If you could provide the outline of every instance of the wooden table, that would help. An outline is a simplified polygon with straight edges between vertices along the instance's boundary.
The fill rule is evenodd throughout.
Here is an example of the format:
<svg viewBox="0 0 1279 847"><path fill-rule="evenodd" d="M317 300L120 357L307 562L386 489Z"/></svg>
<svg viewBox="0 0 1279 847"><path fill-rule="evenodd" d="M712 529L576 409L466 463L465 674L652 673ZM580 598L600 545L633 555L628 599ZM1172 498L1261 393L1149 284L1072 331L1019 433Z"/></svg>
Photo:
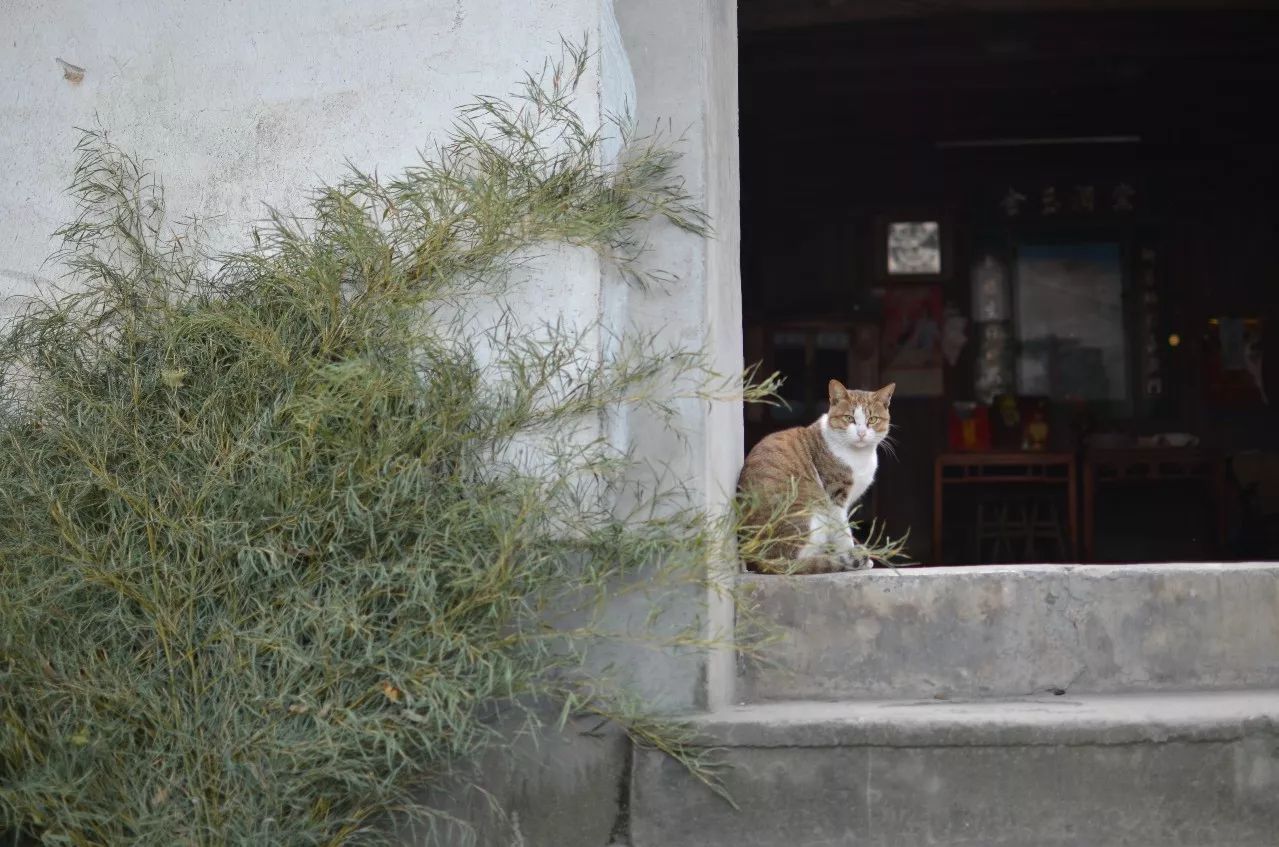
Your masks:
<svg viewBox="0 0 1279 847"><path fill-rule="evenodd" d="M1226 474L1224 458L1213 451L1199 448L1175 447L1092 449L1085 452L1083 489L1084 505L1084 552L1086 561L1095 561L1095 536L1096 490L1099 484L1125 484L1185 479L1200 480L1206 483L1215 502L1215 526L1218 544L1224 546L1226 534Z"/></svg>
<svg viewBox="0 0 1279 847"><path fill-rule="evenodd" d="M936 458L934 481L933 540L935 560L940 563L942 559L943 508L945 487L955 485L1014 484L1064 485L1066 489L1068 542L1072 556L1078 556L1078 494L1075 456L1071 453L1020 451L944 453Z"/></svg>

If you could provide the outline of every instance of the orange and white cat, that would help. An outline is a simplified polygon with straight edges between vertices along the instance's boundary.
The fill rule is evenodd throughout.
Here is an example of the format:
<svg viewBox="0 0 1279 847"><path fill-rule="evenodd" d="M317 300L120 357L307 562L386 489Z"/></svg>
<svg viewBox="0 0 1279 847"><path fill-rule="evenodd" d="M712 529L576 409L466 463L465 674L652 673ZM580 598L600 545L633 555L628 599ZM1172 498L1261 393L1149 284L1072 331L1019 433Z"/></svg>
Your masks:
<svg viewBox="0 0 1279 847"><path fill-rule="evenodd" d="M830 410L811 425L769 434L750 451L739 477L738 492L745 509L744 526L751 540L741 545L746 567L755 572L805 574L868 569L874 562L859 550L848 521L853 507L873 483L878 464L878 449L890 430L890 405L895 383L875 391L849 390L836 379L828 385Z"/></svg>

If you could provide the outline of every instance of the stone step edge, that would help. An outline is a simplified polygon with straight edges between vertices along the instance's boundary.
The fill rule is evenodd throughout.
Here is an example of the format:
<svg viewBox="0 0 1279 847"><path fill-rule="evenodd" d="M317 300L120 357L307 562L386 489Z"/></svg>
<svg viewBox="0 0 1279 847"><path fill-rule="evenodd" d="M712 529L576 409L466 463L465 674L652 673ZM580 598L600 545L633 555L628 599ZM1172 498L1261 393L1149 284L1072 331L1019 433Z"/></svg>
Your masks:
<svg viewBox="0 0 1279 847"><path fill-rule="evenodd" d="M1279 577L1279 562L1267 560L1216 562L1212 561L1109 564L1070 562L1038 562L944 566L921 566L909 565L897 567L878 566L866 571L791 576L766 574L742 573L735 575L740 583L765 583L781 580L799 584L809 583L825 585L827 590L833 584L855 585L859 580L905 578L944 579L956 576L1034 578L1067 574L1099 579L1139 579L1145 577L1174 575L1178 573L1207 573L1226 574L1244 572L1269 572Z"/></svg>
<svg viewBox="0 0 1279 847"><path fill-rule="evenodd" d="M1279 689L1250 690L1124 694L1086 694L965 701L933 700L780 701L734 706L688 718L699 737L693 747L902 747L1097 746L1177 742L1220 742L1273 733L1279 743Z"/></svg>

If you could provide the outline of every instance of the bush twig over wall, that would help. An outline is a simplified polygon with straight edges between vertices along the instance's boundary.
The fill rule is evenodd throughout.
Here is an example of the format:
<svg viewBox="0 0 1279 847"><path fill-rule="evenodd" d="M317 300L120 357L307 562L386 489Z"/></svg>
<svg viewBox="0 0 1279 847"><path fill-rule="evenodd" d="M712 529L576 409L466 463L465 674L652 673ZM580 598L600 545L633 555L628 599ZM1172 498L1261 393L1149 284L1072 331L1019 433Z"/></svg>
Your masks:
<svg viewBox="0 0 1279 847"><path fill-rule="evenodd" d="M620 719L641 740L681 752L677 727L651 721L581 661L589 643L636 633L608 631L609 585L695 584L723 534L713 516L667 507L663 488L639 486L635 461L610 445L600 421L628 406L666 411L678 392L709 399L764 393L713 375L697 352L661 349L641 337L586 344L604 328L521 324L500 307L512 264L551 244L595 249L643 284L635 226L659 217L694 233L706 227L674 172L675 154L656 142L630 138L615 164L603 161L600 134L582 124L571 104L586 58L571 49L566 61L528 79L510 100L483 98L461 111L448 141L392 179L356 171L315 193L304 218L275 217L257 231L253 248L211 260L199 253L197 232L165 224L161 193L142 165L96 132L84 135L73 187L80 216L62 230L70 285L29 304L0 339L0 829L22 830L49 844L338 844L382 841L388 814L430 819L415 789L486 743L494 709L533 698ZM701 624L653 635L666 648L705 646Z"/></svg>

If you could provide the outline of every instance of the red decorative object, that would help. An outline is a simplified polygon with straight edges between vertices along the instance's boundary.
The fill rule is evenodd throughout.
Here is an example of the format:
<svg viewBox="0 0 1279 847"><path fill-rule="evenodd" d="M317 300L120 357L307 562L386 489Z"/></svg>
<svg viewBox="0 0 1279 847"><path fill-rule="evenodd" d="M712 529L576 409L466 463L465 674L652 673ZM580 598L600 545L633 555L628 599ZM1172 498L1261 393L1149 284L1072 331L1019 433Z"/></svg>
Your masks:
<svg viewBox="0 0 1279 847"><path fill-rule="evenodd" d="M948 429L949 446L951 450L968 452L989 450L991 446L991 434L988 407L974 402L957 401L953 403L949 414Z"/></svg>
<svg viewBox="0 0 1279 847"><path fill-rule="evenodd" d="M1040 451L1047 450L1049 435L1048 401L1043 398L1023 398L1024 407L1022 414L1023 429L1022 450Z"/></svg>

